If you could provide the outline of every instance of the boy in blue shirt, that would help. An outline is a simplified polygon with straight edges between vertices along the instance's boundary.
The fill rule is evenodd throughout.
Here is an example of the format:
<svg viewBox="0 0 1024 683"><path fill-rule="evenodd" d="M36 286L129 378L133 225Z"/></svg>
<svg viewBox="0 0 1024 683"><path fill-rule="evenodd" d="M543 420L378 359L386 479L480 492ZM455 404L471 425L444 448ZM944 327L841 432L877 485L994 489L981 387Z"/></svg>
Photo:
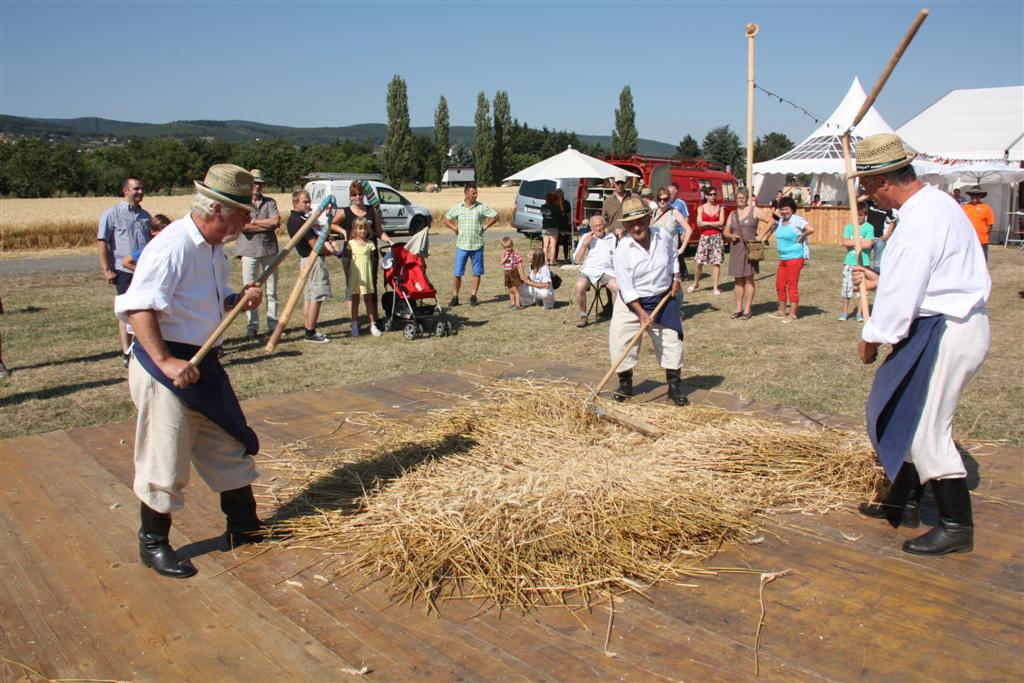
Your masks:
<svg viewBox="0 0 1024 683"><path fill-rule="evenodd" d="M838 318L841 322L849 319L851 299L855 293L852 281L852 268L857 265L856 258L854 228L853 224L847 224L844 229L843 236L843 245L848 249L844 262L843 268L841 297L843 302L843 311ZM871 266L869 252L873 245L874 231L873 227L867 220L867 203L858 201L857 207L859 226L859 235L861 243L861 265L865 267ZM859 306L856 313L856 320L861 323L863 319Z"/></svg>

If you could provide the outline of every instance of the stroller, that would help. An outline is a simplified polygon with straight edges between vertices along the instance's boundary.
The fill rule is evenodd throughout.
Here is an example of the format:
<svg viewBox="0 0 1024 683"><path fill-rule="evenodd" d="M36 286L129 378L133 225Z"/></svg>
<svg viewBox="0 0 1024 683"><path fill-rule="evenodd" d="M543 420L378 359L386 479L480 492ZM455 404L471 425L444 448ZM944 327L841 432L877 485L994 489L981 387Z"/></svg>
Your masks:
<svg viewBox="0 0 1024 683"><path fill-rule="evenodd" d="M381 247L381 264L384 269L385 291L381 298L384 332L391 331L401 325L406 339L411 340L423 335L446 336L454 334L455 330L444 310L438 303L436 290L426 277L427 231L423 230L407 243ZM426 300L434 300L430 305Z"/></svg>

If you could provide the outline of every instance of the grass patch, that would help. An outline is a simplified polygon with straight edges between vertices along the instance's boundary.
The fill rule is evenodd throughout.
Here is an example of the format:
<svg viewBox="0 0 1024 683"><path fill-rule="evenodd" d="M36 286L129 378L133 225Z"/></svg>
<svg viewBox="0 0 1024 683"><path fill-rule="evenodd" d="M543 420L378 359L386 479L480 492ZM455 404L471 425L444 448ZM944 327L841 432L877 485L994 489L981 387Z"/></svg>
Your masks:
<svg viewBox="0 0 1024 683"><path fill-rule="evenodd" d="M266 354L262 344L244 341L244 320L239 319L229 331L224 361L241 399L353 384L428 367L451 366L513 354L566 360L603 369L609 365L606 322L577 331L575 307L567 304L574 276L566 270L556 310L509 310L494 247L489 246L480 307L461 306L452 311L461 322L461 332L454 338L427 338L409 342L396 332L381 338L348 338L347 304L337 297L325 304L319 329L333 339L328 345L305 345L294 331L285 338L276 354ZM731 282L723 278L725 292L717 298L706 288L686 297L686 360L683 376L691 386L720 389L753 398L829 413L861 415L875 366L862 366L855 355L859 324L838 322L842 249L819 246L801 277L802 319L789 325L765 315L774 308L774 260L767 261L757 282L755 317L747 322L731 320L733 302ZM116 324L112 312L113 289L96 273L3 278L3 358L14 374L0 383L0 437L9 437L129 419L134 415L118 353ZM986 364L964 394L955 423L957 436L1024 444L1024 425L1019 418L1020 377L1024 376L1018 345L1024 329L1020 292L1024 287L1022 256L1014 250L993 248L990 254L993 289L989 310L992 326L992 347ZM430 259L430 275L446 305L451 289L452 245L436 245ZM665 381L645 340L636 380ZM297 275L298 258L290 257L282 269L279 298L284 302ZM345 290L338 261L329 262L335 293ZM352 363L352 351L364 350L366 362ZM292 330L299 330L302 321L293 317Z"/></svg>

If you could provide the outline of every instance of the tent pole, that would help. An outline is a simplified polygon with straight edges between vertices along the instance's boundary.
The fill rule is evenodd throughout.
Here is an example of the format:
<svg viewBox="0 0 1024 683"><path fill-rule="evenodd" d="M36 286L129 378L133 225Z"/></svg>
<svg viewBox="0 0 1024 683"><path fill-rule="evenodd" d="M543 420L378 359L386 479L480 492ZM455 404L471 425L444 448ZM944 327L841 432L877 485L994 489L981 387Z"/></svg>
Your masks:
<svg viewBox="0 0 1024 683"><path fill-rule="evenodd" d="M747 139L746 162L746 185L752 204L756 206L756 199L753 195L754 138L753 136L754 122L754 59L755 37L759 29L758 25L754 23L748 23L745 28L748 44L747 117Z"/></svg>

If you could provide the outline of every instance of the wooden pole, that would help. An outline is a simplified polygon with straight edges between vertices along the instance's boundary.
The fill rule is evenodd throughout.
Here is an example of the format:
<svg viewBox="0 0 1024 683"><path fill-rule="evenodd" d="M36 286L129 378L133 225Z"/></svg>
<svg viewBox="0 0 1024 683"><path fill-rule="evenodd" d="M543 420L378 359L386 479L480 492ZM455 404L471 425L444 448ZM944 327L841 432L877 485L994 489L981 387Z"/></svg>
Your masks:
<svg viewBox="0 0 1024 683"><path fill-rule="evenodd" d="M328 205L333 205L333 196L328 196L307 220L263 272L254 284L261 287L295 246L305 235ZM244 307L245 301L240 297L239 301L223 319L196 354L191 358L190 363L197 367L213 347L216 342L225 332Z"/></svg>
<svg viewBox="0 0 1024 683"><path fill-rule="evenodd" d="M746 35L748 40L748 69L747 92L747 142L746 165L746 185L752 202L756 207L756 200L753 196L753 174L754 152L754 62L755 37L760 27L754 23L748 23L745 28Z"/></svg>
<svg viewBox="0 0 1024 683"><path fill-rule="evenodd" d="M843 136L843 149L850 208L851 223L854 227L855 255L857 265L861 265L861 241L858 220L856 194L854 183L851 147L851 138L852 132L873 105L883 87L930 12L922 8L886 66L875 85L867 97ZM866 321L869 316L866 285L862 279L860 287L860 299L859 306L862 315Z"/></svg>

